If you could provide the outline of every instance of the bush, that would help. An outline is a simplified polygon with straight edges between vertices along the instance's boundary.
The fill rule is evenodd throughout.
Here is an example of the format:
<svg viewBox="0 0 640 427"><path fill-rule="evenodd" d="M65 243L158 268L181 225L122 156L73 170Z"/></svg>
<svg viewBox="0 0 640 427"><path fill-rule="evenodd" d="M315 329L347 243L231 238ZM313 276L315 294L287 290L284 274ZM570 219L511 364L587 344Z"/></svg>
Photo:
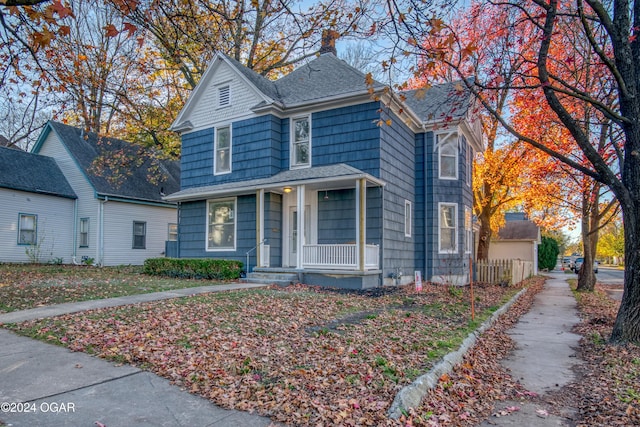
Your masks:
<svg viewBox="0 0 640 427"><path fill-rule="evenodd" d="M559 248L558 244L556 240L550 237L542 236L541 243L538 248L538 268L541 270L553 270L556 265L559 252Z"/></svg>
<svg viewBox="0 0 640 427"><path fill-rule="evenodd" d="M143 271L145 274L166 276L176 278L206 279L212 280L233 280L239 278L243 267L243 263L235 260L206 259L166 258L151 258L146 260L145 259Z"/></svg>

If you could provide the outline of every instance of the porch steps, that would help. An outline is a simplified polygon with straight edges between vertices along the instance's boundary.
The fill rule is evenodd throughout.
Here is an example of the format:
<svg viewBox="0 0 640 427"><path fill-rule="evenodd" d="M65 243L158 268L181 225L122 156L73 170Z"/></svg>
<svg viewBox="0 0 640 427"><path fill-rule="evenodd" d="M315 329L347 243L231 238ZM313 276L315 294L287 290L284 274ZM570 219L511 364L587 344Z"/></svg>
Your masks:
<svg viewBox="0 0 640 427"><path fill-rule="evenodd" d="M248 273L246 277L241 281L248 283L261 283L276 284L284 286L294 283L299 283L298 275L297 273L281 272L271 272L258 271L254 272Z"/></svg>

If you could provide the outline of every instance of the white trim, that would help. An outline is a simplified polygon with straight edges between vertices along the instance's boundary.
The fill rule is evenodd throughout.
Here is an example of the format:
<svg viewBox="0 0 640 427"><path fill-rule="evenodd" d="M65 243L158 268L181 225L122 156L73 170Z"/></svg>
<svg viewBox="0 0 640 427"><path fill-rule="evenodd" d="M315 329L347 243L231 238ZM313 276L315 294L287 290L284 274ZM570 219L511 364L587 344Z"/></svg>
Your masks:
<svg viewBox="0 0 640 427"><path fill-rule="evenodd" d="M227 123L226 125L216 126L213 133L214 134L213 171L213 175L215 176L228 174L232 172L232 151L233 144L232 125ZM230 129L229 130L229 169L226 171L218 172L217 169L218 135L218 131L226 128Z"/></svg>
<svg viewBox="0 0 640 427"><path fill-rule="evenodd" d="M437 213L438 217L438 254L454 254L458 252L458 204L456 203L442 202L438 202L438 209ZM441 234L442 226L441 220L442 222L441 209L446 206L454 208L453 218L454 222L454 248L452 249L447 248L445 249L442 248L442 238Z"/></svg>
<svg viewBox="0 0 640 427"><path fill-rule="evenodd" d="M289 137L290 159L289 165L290 169L295 169L310 168L312 165L312 114L304 114L306 115L293 116L290 118L289 123L290 132ZM294 148L295 140L295 133L294 122L301 119L306 119L308 123L308 155L308 162L305 164L294 164L295 152Z"/></svg>
<svg viewBox="0 0 640 427"><path fill-rule="evenodd" d="M205 234L205 252L222 252L235 251L237 246L237 198L235 197L230 198L210 199L206 200ZM209 246L209 227L210 207L211 203L219 203L230 202L231 200L233 203L233 216L234 232L233 234L234 238L233 247L211 248Z"/></svg>

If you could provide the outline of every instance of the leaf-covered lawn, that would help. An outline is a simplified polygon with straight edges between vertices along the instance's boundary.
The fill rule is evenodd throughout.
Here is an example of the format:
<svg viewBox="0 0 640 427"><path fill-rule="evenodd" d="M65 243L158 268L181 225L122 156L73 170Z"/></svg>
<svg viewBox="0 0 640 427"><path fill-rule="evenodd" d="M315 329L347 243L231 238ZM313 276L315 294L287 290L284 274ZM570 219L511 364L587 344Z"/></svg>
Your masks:
<svg viewBox="0 0 640 427"><path fill-rule="evenodd" d="M495 286L475 287L476 321L471 321L469 289L428 285L419 294L409 287L385 292L380 296L330 291L303 286L227 292L100 310L25 323L12 327L21 332L120 362L138 365L170 379L180 386L206 397L221 406L257 412L289 425L390 425L386 412L399 389L427 371L444 354L458 347L463 338L493 311L499 307L520 289Z"/></svg>
<svg viewBox="0 0 640 427"><path fill-rule="evenodd" d="M65 302L80 301L154 292L216 284L212 282L183 279L170 279L142 274L142 267L107 267L101 268L85 266L17 264L0 264L0 313L26 309Z"/></svg>

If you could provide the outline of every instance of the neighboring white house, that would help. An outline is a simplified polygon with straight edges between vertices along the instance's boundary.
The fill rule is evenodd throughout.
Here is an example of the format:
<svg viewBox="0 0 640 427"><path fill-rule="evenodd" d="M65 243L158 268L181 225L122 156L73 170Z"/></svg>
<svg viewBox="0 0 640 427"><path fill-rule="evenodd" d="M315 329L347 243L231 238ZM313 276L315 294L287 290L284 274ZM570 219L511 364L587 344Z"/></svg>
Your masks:
<svg viewBox="0 0 640 427"><path fill-rule="evenodd" d="M177 205L162 200L163 195L179 190L179 162L153 161L141 156L140 149L122 140L107 138L50 120L46 125L32 151L37 154L54 159L77 198L65 212L55 215L63 223L60 227L65 237L57 237L60 241L64 240L67 248L63 257L66 263L73 262L80 263L84 259L92 259L96 264L108 266L117 265L140 265L148 258L164 256L165 242L177 238ZM108 165L110 159L115 159L121 170L116 170ZM0 261L12 261L0 252ZM0 197L0 205L5 205L5 197L4 193ZM100 168L100 160L105 160Z"/></svg>
<svg viewBox="0 0 640 427"><path fill-rule="evenodd" d="M45 262L54 261L71 262L73 249L73 223L69 219L73 217L77 196L54 160L48 157L37 155L14 149L0 147L0 262Z"/></svg>
<svg viewBox="0 0 640 427"><path fill-rule="evenodd" d="M533 275L538 274L538 246L541 242L541 237L540 228L533 222L527 219L524 214L518 213L508 213L506 217L505 225L498 231L498 235L492 239L489 252L489 259L493 260L516 259L533 262Z"/></svg>

